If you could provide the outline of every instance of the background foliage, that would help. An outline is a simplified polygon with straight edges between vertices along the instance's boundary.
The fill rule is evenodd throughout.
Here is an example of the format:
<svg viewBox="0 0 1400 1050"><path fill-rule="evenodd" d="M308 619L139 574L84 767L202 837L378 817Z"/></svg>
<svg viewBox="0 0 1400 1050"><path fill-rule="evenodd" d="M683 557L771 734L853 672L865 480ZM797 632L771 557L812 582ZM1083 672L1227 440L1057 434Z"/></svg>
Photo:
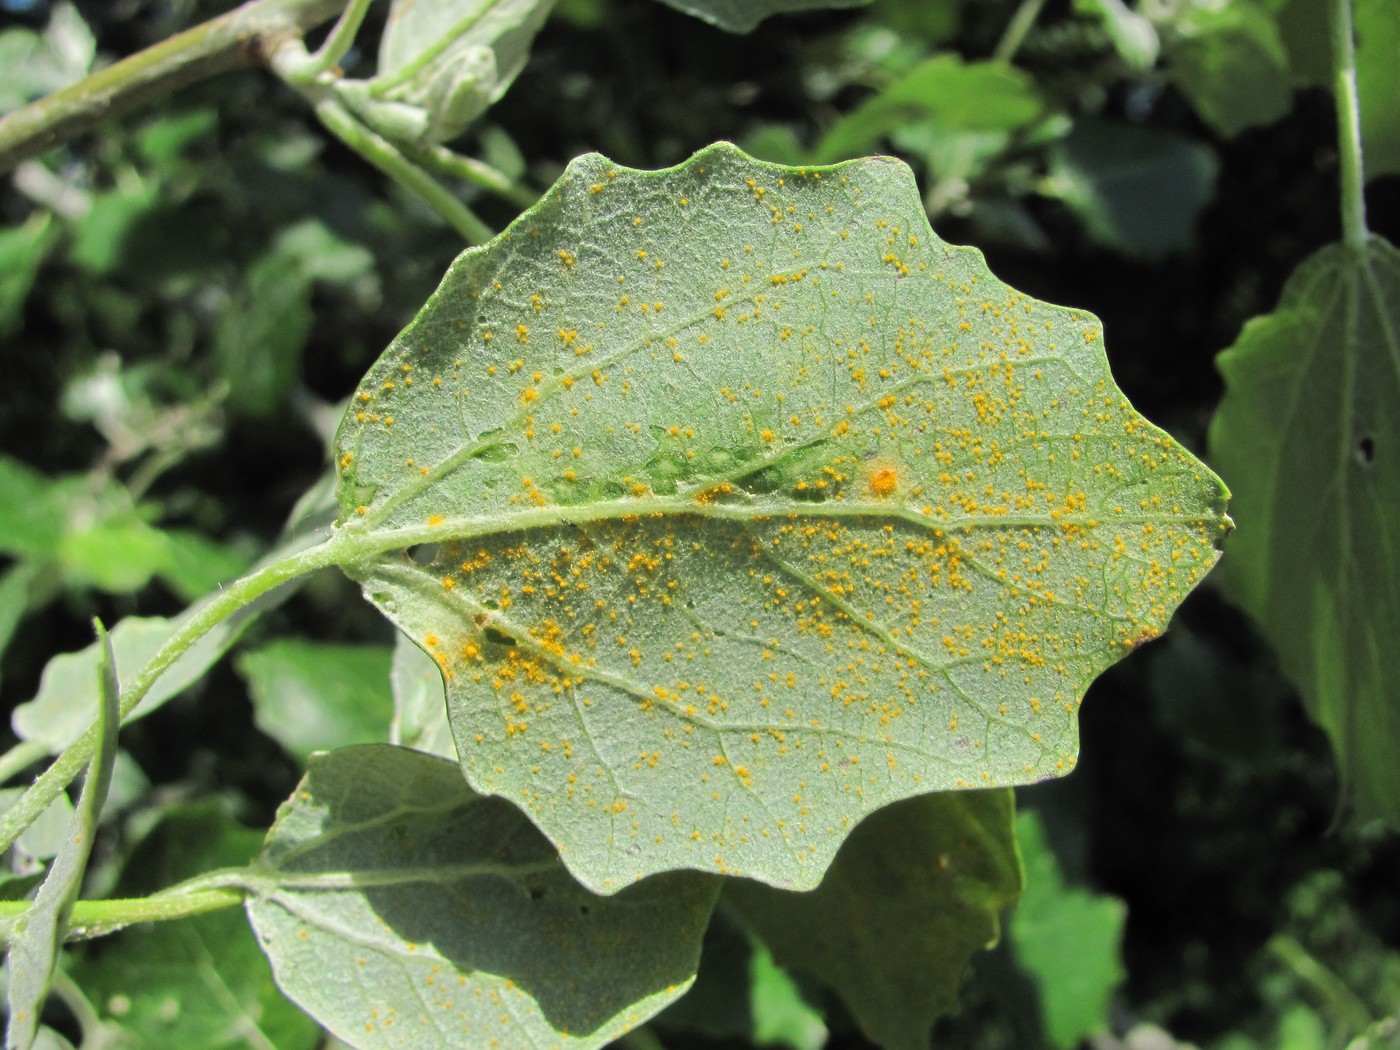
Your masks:
<svg viewBox="0 0 1400 1050"><path fill-rule="evenodd" d="M869 151L894 152L915 167L937 233L982 248L998 278L1038 298L1089 309L1103 319L1114 376L1142 412L1198 451L1222 390L1213 360L1250 318L1272 311L1293 268L1339 236L1336 151L1324 32L1304 0L1121 4L1111 0L1044 4L875 1L869 8L771 18L747 36L730 36L659 4L563 0L543 27L520 78L463 141L534 197L578 154L596 150L635 168L663 167L720 138L774 161L811 162ZM266 74L245 71L197 85L20 170L0 194L0 324L7 362L0 426L1 684L8 709L41 696L46 657L90 644L89 617L172 616L281 541L294 504L323 477L339 404L437 283L461 237L313 124L302 101ZM1132 1045L1156 1025L1176 1040L1217 1048L1340 1046L1400 1007L1400 843L1375 828L1333 823L1340 788L1329 747L1253 626L1209 585L1182 608L1173 630L1100 678L1083 705L1080 769L1070 779L1018 792L1028 890L1001 946L975 960L958 1015L938 1022L938 1046ZM143 893L152 857L171 878L248 858L315 747L382 739L389 714L363 686L371 674L421 675L349 581L327 572L220 641L238 654L124 736L88 892ZM737 1038L795 1046L867 1046L848 1011L775 940L758 945L742 904L723 897L707 938L697 986L653 1025L665 1047L713 1047ZM181 967L164 992L133 998L119 979L149 952L202 954L230 938L217 972L236 1001L261 1005L273 1046L311 1046L319 1036L272 989L254 948L215 928L171 923L87 948L75 974L111 1018L160 1042L171 1004L198 1001ZM98 55L126 55L222 9L214 3L48 5L7 0L1 45L11 106L73 79ZM1395 240L1400 228L1395 63L1370 61L1361 84L1371 229ZM1361 53L1393 53L1398 33L1385 0L1358 0ZM521 202L462 186L462 193L493 229L515 217ZM35 830L23 844L31 863L55 853ZM369 51L347 56L349 75L368 74ZM385 12L376 5L363 39L373 41ZM237 1030L199 1045L244 1045ZM330 679L325 661L365 673ZM7 892L31 888L19 863ZM1017 13L1038 14L1019 36Z"/></svg>

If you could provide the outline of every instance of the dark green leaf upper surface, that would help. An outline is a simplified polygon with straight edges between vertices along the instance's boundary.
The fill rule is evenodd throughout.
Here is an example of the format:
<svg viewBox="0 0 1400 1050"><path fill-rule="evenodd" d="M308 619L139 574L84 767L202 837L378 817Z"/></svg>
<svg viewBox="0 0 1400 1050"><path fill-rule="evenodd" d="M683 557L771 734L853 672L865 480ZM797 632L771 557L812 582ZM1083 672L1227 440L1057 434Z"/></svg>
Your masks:
<svg viewBox="0 0 1400 1050"><path fill-rule="evenodd" d="M350 568L370 598L440 663L462 766L478 791L510 797L556 842L571 870L592 888L612 891L647 873L689 866L811 888L852 826L878 806L922 792L1025 782L1069 771L1076 755L1076 706L1097 671L1165 627L1173 608L1214 562L1227 522L1219 479L1133 410L1111 380L1094 317L1032 300L993 278L977 250L949 247L931 233L909 169L883 158L806 171L761 163L722 143L669 171L624 170L597 154L577 159L544 200L487 247L462 254L422 313L366 375L338 436L343 518L336 541L363 553Z"/></svg>
<svg viewBox="0 0 1400 1050"><path fill-rule="evenodd" d="M1015 901L1023 884L1014 829L1014 798L1009 790L928 796L885 809L862 823L838 854L818 889L807 893L781 891L747 881L734 882L725 892L782 964L817 974L840 995L867 1036L886 1050L926 1050L933 1021L958 1009L958 990L971 956L997 942L1000 912Z"/></svg>
<svg viewBox="0 0 1400 1050"><path fill-rule="evenodd" d="M1211 452L1234 490L1240 530L1231 544L1231 565L1224 582L1232 596L1257 619L1315 720L1327 730L1358 818L1382 817L1400 827L1400 647L1394 643L1400 632L1400 432L1396 416L1400 387L1400 252L1382 238L1372 236L1359 254L1337 244L1324 249L1295 270L1274 313L1250 320L1237 342L1218 359L1228 390L1211 428Z"/></svg>
<svg viewBox="0 0 1400 1050"><path fill-rule="evenodd" d="M695 975L703 933L719 889L719 880L687 872L664 875L611 897L596 897L571 879L552 847L512 805L472 793L454 763L404 748L365 744L312 757L307 777L280 811L263 852L248 912L283 991L341 1039L359 1048L557 1047L573 1050L603 1046L683 993Z"/></svg>

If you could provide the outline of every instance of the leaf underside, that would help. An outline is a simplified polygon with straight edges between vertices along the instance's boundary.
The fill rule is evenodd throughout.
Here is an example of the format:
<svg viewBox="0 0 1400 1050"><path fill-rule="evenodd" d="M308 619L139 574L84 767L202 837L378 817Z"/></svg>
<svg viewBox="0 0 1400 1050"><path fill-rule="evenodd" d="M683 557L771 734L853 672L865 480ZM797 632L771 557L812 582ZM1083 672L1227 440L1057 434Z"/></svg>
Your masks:
<svg viewBox="0 0 1400 1050"><path fill-rule="evenodd" d="M314 756L302 784L280 811L259 861L259 887L247 904L248 913L284 993L343 1040L358 1048L554 1047L581 1050L604 1046L684 993L695 974L703 936L721 881L693 873L671 873L611 897L595 897L569 876L551 845L512 805L472 793L451 761L389 745L359 745Z"/></svg>
<svg viewBox="0 0 1400 1050"><path fill-rule="evenodd" d="M996 281L975 249L948 247L931 232L909 169L884 157L801 171L758 162L722 142L663 172L625 170L597 154L576 159L544 199L489 245L462 254L422 312L367 374L339 431L343 541L378 552L349 567L368 597L441 665L461 764L473 787L522 805L585 885L609 893L649 873L684 867L748 876L785 888L812 888L856 821L886 803L925 792L1022 783L1066 773L1075 764L1078 702L1096 673L1165 627L1173 609L1214 563L1227 522L1219 479L1130 407L1110 378L1095 317L1033 300Z"/></svg>
<svg viewBox="0 0 1400 1050"><path fill-rule="evenodd" d="M1273 313L1250 321L1233 347L1218 359L1228 390L1211 428L1212 454L1234 490L1240 527L1224 583L1231 596L1256 618L1312 716L1328 732L1356 818L1382 818L1400 828L1400 648L1394 643L1400 629L1400 434L1395 415L1400 389L1400 252L1380 237L1371 237L1363 251L1354 254L1341 245L1328 246L1298 267Z"/></svg>

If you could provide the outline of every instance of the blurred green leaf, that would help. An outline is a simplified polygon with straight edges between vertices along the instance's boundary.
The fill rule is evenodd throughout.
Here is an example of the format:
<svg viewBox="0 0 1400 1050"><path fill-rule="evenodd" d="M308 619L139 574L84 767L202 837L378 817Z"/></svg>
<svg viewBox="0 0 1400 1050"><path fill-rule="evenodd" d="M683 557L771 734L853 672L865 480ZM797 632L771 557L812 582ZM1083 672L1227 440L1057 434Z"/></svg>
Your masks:
<svg viewBox="0 0 1400 1050"><path fill-rule="evenodd" d="M933 1021L958 1009L958 990L971 956L998 941L1001 911L1016 900L1022 885L1013 832L1013 796L1009 790L932 794L886 807L862 821L845 841L817 890L800 893L778 890L755 882L733 881L725 893L782 966L815 973L840 995L867 1036L887 1050L926 1050Z"/></svg>
<svg viewBox="0 0 1400 1050"><path fill-rule="evenodd" d="M780 1046L796 1050L821 1050L827 1043L829 1034L820 1014L804 997L797 983L785 968L778 965L767 948L760 944L756 946L749 959L754 1041L761 1046Z"/></svg>
<svg viewBox="0 0 1400 1050"><path fill-rule="evenodd" d="M1400 828L1400 647L1392 643L1400 633L1400 563L1400 427L1394 407L1399 404L1400 252L1381 237L1371 236L1360 253L1337 243L1318 252L1294 270L1274 312L1249 320L1236 342L1217 359L1227 389L1209 431L1212 454L1232 489L1239 526L1224 583L1227 593L1258 622L1313 718L1330 737L1347 799L1361 822L1378 817Z"/></svg>
<svg viewBox="0 0 1400 1050"><path fill-rule="evenodd" d="M300 379L302 354L313 324L311 301L313 283L320 281L341 285L372 273L374 259L364 247L343 240L317 220L307 220L282 229L270 250L250 265L233 300L226 309L216 334L214 351L221 375L228 387L230 405L249 415L265 419L282 408L288 394Z"/></svg>
<svg viewBox="0 0 1400 1050"><path fill-rule="evenodd" d="M0 665L19 624L29 607L31 589L40 572L40 567L36 562L19 559L0 571Z"/></svg>
<svg viewBox="0 0 1400 1050"><path fill-rule="evenodd" d="M247 911L283 990L332 1032L358 1048L397 1046L401 1032L411 1032L418 1050L471 1046L599 1048L681 995L690 984L720 880L687 872L657 875L610 897L596 897L571 879L551 846L511 803L473 794L454 762L390 745L365 745L314 756L305 779L280 811L257 864L257 885Z"/></svg>
<svg viewBox="0 0 1400 1050"><path fill-rule="evenodd" d="M1204 121L1228 138L1251 126L1273 123L1291 109L1293 84L1286 51L1278 27L1268 10L1255 0L1231 0L1223 5L1193 0L1179 5L1163 7L1158 29L1161 34L1167 75Z"/></svg>
<svg viewBox="0 0 1400 1050"><path fill-rule="evenodd" d="M83 649L54 656L46 664L35 699L16 707L12 715L12 728L21 739L41 741L56 754L78 738L95 719L97 712L94 676L101 653L95 643ZM198 680L232 643L244 623L242 619L228 620L208 633L186 651L156 683L127 721L144 716ZM140 670L177 629L182 619L126 617L110 632L119 672L124 680Z"/></svg>
<svg viewBox="0 0 1400 1050"><path fill-rule="evenodd" d="M929 59L882 89L876 95L832 125L815 149L811 160L815 163L828 163L868 152L885 137L906 125L928 121L950 128L972 131L1013 131L1029 125L1040 116L1044 108L1030 76L1004 63L993 61L966 62L957 55L944 54Z"/></svg>
<svg viewBox="0 0 1400 1050"><path fill-rule="evenodd" d="M72 965L72 976L92 1001L104 1021L119 1028L129 1046L227 1050L309 1050L322 1044L320 1027L281 995L244 915L233 909L199 916L132 927L87 948ZM131 850L116 893L130 898L153 893L209 870L245 864L258 850L263 834L236 823L221 800L209 799L174 806L161 813L159 821Z"/></svg>
<svg viewBox="0 0 1400 1050"><path fill-rule="evenodd" d="M61 536L56 554L66 581L80 586L89 585L113 593L131 593L144 587L169 561L166 537L160 530L149 525L137 508L114 509L116 513L102 514L88 521L78 520Z"/></svg>
<svg viewBox="0 0 1400 1050"><path fill-rule="evenodd" d="M1366 179L1400 172L1400 88L1397 84L1396 68L1400 58L1400 4L1390 0L1354 0L1354 21L1356 41L1357 86L1361 121L1362 149Z"/></svg>
<svg viewBox="0 0 1400 1050"><path fill-rule="evenodd" d="M12 457L0 455L0 553L41 559L53 557L66 530L69 507L83 492L83 480L76 477L53 479Z"/></svg>
<svg viewBox="0 0 1400 1050"><path fill-rule="evenodd" d="M384 741L392 708L390 689L391 648L385 646L318 643L285 638L240 654L235 664L249 686L257 726L304 763L312 752L361 743Z"/></svg>
<svg viewBox="0 0 1400 1050"><path fill-rule="evenodd" d="M1016 817L1016 836L1025 870L1025 887L1009 926L1009 936L1017 963L1034 978L1039 994L1044 1032L1050 1044L1062 1050L1071 1050L1086 1037L1109 1029L1108 1005L1113 992L1126 976L1119 954L1126 909L1122 901L1067 884L1036 812L1027 810Z"/></svg>
<svg viewBox="0 0 1400 1050"><path fill-rule="evenodd" d="M171 529L162 531L164 542L164 556L156 572L178 597L188 602L194 601L242 575L249 566L249 559L241 553L191 530Z"/></svg>
<svg viewBox="0 0 1400 1050"><path fill-rule="evenodd" d="M65 0L60 0L52 6L48 25L42 34L23 28L13 28L0 32L0 68L5 71L0 80L0 116L34 100L78 81L89 71L96 53L96 42L90 30L75 6Z"/></svg>
<svg viewBox="0 0 1400 1050"><path fill-rule="evenodd" d="M0 338L9 336L19 329L23 316L24 306L40 267L60 235L59 225L48 212L37 212L21 225L0 229Z"/></svg>
<svg viewBox="0 0 1400 1050"><path fill-rule="evenodd" d="M127 251L127 239L141 219L149 214L159 204L161 193L159 181L154 178L142 179L129 172L115 188L91 195L90 207L86 215L74 226L68 256L74 264L99 276L107 276L122 270L138 271L150 263Z"/></svg>
<svg viewBox="0 0 1400 1050"><path fill-rule="evenodd" d="M1160 42L1156 29L1148 18L1132 9L1122 0L1074 0L1074 11L1094 16L1099 20L1113 44L1115 51L1129 69L1137 73L1145 73L1155 65L1160 51Z"/></svg>
<svg viewBox="0 0 1400 1050"><path fill-rule="evenodd" d="M912 4L907 0L874 0L869 11L869 19L891 29L904 37L913 37L926 46L932 47L940 45L955 36L963 21L964 10L968 5L968 0L921 0Z"/></svg>
<svg viewBox="0 0 1400 1050"><path fill-rule="evenodd" d="M1060 149L1054 152L1047 190L1064 201L1082 221L1087 232L1099 243L1132 256L1153 260L1190 247L1195 241L1195 225L1200 213L1213 196L1218 163L1214 150L1176 133L1084 118L1076 123Z"/></svg>

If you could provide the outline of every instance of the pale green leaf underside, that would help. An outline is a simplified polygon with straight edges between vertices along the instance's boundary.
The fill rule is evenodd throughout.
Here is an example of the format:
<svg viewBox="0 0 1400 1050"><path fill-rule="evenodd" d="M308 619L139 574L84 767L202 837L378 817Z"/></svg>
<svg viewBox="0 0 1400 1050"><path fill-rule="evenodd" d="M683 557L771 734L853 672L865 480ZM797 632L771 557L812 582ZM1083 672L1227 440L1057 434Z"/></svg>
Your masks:
<svg viewBox="0 0 1400 1050"><path fill-rule="evenodd" d="M264 849L248 913L283 991L339 1038L358 1048L552 1047L573 1050L603 1046L684 993L694 976L702 939L721 881L692 873L671 873L609 898L592 895L569 876L552 847L512 805L472 793L451 761L390 745L362 745L313 756L306 778L281 810Z"/></svg>
<svg viewBox="0 0 1400 1050"><path fill-rule="evenodd" d="M1400 380L1400 252L1382 238L1372 236L1360 254L1334 244L1299 266L1273 313L1252 320L1218 363L1228 388L1210 432L1213 455L1234 490L1240 526L1225 583L1232 596L1257 619L1312 715L1327 731L1358 818L1381 817L1400 827L1400 645L1400 429L1396 422Z"/></svg>
<svg viewBox="0 0 1400 1050"><path fill-rule="evenodd" d="M441 664L463 769L478 791L510 797L560 846L566 864L585 884L609 892L652 872L688 866L811 888L855 822L884 803L929 791L1021 783L1066 772L1075 762L1077 706L1090 679L1139 641L1163 630L1175 605L1213 564L1226 523L1219 479L1131 408L1110 379L1095 318L1031 300L994 279L976 250L950 247L931 234L911 172L896 160L872 159L804 172L761 163L722 143L654 174L624 169L595 154L576 159L545 199L488 246L463 253L420 315L368 373L338 434L344 518L337 542L382 553L350 567L369 597Z"/></svg>

